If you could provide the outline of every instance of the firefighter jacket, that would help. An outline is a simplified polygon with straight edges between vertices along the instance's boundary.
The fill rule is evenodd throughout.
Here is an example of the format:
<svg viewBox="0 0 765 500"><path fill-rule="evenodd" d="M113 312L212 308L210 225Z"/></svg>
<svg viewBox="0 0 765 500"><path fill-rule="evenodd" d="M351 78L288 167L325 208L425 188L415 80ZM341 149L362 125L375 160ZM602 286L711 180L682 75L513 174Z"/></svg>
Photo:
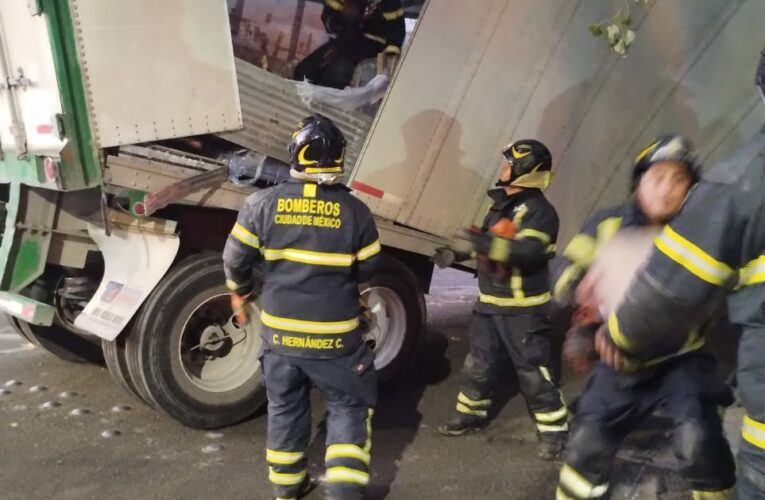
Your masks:
<svg viewBox="0 0 765 500"><path fill-rule="evenodd" d="M242 210L225 246L223 258L228 287L236 293L245 294L253 290L252 272L255 264L262 259L263 283L259 296L263 337L269 349L287 355L315 358L333 358L353 352L362 341L359 326L359 285L372 277L380 256L381 248L376 227L368 207L351 195L348 189L341 185L324 186L291 179L284 183L251 195Z"/></svg>
<svg viewBox="0 0 765 500"><path fill-rule="evenodd" d="M564 269L557 278L553 290L557 302L561 304L569 304L573 302L573 296L577 286L586 273L593 261L598 249L605 243L620 229L624 227L646 226L646 218L635 202L630 202L623 205L602 210L593 215L584 225L581 231L573 237L563 252L562 257Z"/></svg>
<svg viewBox="0 0 765 500"><path fill-rule="evenodd" d="M728 312L731 323L743 326L745 336L748 329L765 330L765 310L762 305L765 291L765 135L760 135L737 153L709 171L691 195L681 213L665 228L655 243L655 248L645 268L633 281L623 303L608 319L608 332L611 341L628 356L645 360L681 349L692 337L677 326L687 324L703 310L718 290L729 289Z"/></svg>
<svg viewBox="0 0 765 500"><path fill-rule="evenodd" d="M554 255L559 223L557 213L539 189L525 189L513 195L507 195L503 187L487 192L494 202L490 208L481 229L485 233L502 219L512 220L516 230L514 238L509 241L495 236L492 245L499 243L505 246L505 271L478 264L479 290L479 299L474 311L485 314L547 314L551 297L550 293L548 263Z"/></svg>
<svg viewBox="0 0 765 500"><path fill-rule="evenodd" d="M390 54L400 54L405 36L405 27L404 12L400 0L325 0L325 6L322 13L322 20L328 33L342 37L356 34L381 44L381 49ZM358 20L349 19L345 13L346 3L354 3L359 5L360 15Z"/></svg>

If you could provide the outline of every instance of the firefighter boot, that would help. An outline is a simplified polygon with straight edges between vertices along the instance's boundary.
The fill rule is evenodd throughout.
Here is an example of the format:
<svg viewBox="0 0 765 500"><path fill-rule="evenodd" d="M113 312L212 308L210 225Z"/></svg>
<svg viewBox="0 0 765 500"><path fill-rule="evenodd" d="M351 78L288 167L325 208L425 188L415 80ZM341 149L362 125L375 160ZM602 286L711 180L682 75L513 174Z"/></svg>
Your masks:
<svg viewBox="0 0 765 500"><path fill-rule="evenodd" d="M485 420L476 416L470 415L463 415L461 414L456 416L444 424L438 427L438 432L446 436L459 436L484 427L485 425Z"/></svg>
<svg viewBox="0 0 765 500"><path fill-rule="evenodd" d="M286 497L277 496L275 500L297 500L302 498L306 496L318 486L318 481L312 478L309 473L307 473L302 483L301 483L296 496Z"/></svg>
<svg viewBox="0 0 765 500"><path fill-rule="evenodd" d="M537 457L543 460L552 461L559 459L567 441L568 433L566 432L554 432L550 433L538 433Z"/></svg>

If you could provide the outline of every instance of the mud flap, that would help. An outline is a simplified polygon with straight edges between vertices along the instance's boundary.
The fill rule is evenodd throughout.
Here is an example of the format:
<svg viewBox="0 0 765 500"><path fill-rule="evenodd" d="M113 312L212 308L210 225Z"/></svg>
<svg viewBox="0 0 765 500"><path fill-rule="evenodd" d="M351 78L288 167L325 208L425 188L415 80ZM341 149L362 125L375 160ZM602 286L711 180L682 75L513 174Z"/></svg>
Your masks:
<svg viewBox="0 0 765 500"><path fill-rule="evenodd" d="M140 220L130 218L112 222L108 237L102 227L89 223L88 230L90 236L101 250L105 264L104 276L96 293L75 321L77 327L108 341L114 340L125 327L154 288L170 267L178 251L180 242L179 237L174 233L175 225L172 221L164 221L152 219Z"/></svg>

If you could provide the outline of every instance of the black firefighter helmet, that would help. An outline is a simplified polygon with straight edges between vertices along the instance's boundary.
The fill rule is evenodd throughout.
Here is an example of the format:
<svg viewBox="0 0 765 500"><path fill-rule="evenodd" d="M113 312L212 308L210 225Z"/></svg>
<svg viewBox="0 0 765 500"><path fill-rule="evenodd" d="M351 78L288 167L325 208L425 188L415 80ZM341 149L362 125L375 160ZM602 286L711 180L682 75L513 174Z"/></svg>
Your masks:
<svg viewBox="0 0 765 500"><path fill-rule="evenodd" d="M642 177L652 164L662 162L675 162L681 164L689 173L692 183L696 183L700 176L700 170L693 142L687 137L677 134L667 134L658 137L639 153L635 160L632 173L631 185L632 191L636 189Z"/></svg>
<svg viewBox="0 0 765 500"><path fill-rule="evenodd" d="M344 159L346 144L346 140L342 132L329 118L317 113L302 120L293 133L288 146L289 158L293 169L304 174L342 174L344 167Z"/></svg>
<svg viewBox="0 0 765 500"><path fill-rule="evenodd" d="M526 139L513 142L506 146L501 153L511 166L511 176L509 181L500 181L495 184L503 187L510 186L544 189L549 186L551 180L552 158L550 151L543 143L532 139Z"/></svg>

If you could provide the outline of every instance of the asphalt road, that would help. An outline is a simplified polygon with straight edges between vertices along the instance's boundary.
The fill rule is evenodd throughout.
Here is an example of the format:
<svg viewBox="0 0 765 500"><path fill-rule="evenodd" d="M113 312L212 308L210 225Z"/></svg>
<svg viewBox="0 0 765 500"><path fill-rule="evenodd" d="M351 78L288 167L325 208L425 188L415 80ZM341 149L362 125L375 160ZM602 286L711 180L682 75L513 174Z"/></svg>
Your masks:
<svg viewBox="0 0 765 500"><path fill-rule="evenodd" d="M68 364L30 346L14 335L8 325L0 322L0 388L7 392L0 396L0 498L4 500L57 499L271 499L264 456L266 419L261 415L236 426L214 433L187 429L143 405L116 385L102 366ZM427 337L413 374L400 386L382 393L374 421L373 477L369 489L369 499L531 499L554 498L559 464L540 461L535 456L534 428L519 397L515 378L510 370L503 376L493 422L485 430L460 438L441 437L434 428L451 415L457 391L458 373L467 349L467 331L475 283L464 273L450 272L437 275L428 303L430 316ZM611 481L614 498L689 498L686 486L676 472L666 423L655 416L630 438L618 456ZM319 431L309 453L313 474L320 475L323 455L322 435ZM566 378L563 392L572 401L583 385L583 379ZM734 433L741 410L728 411L728 425ZM317 422L324 412L319 397L315 398L314 415ZM320 490L307 498L321 499Z"/></svg>

